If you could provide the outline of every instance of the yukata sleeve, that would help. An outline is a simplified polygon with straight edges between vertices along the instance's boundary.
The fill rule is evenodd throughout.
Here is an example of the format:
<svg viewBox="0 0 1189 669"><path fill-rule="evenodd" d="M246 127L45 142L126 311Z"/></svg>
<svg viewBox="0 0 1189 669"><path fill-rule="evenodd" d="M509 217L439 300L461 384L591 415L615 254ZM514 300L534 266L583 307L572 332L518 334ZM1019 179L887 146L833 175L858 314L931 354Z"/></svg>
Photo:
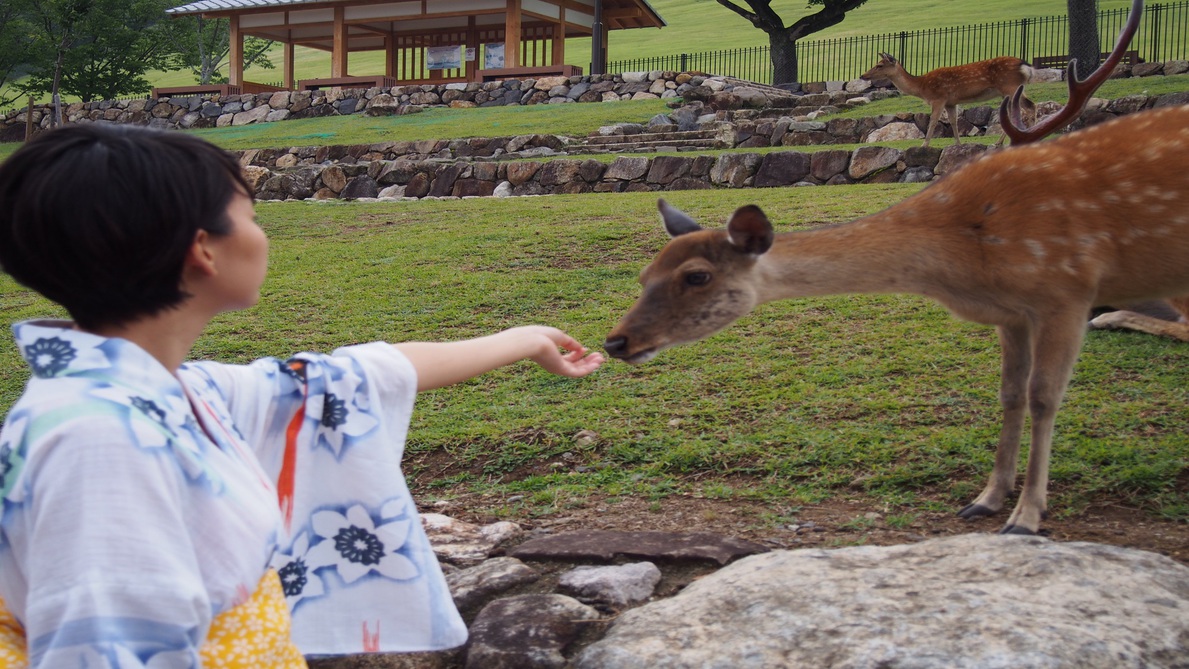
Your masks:
<svg viewBox="0 0 1189 669"><path fill-rule="evenodd" d="M291 529L295 505L302 506L299 496L303 496L307 506L331 488L351 489L351 472L380 466L386 478L402 479L399 468L416 394L417 376L412 363L391 344L377 342L338 348L331 354L302 353L284 361L269 357L245 366L199 363L188 366L188 372L200 374L199 385L214 391L226 410L228 419L255 453L258 462L276 486L286 532ZM403 489L403 478L397 486Z"/></svg>
<svg viewBox="0 0 1189 669"><path fill-rule="evenodd" d="M28 465L32 474L27 513L37 532L28 537L28 594L24 621L30 667L103 667L123 669L146 667L197 667L198 651L211 622L212 609L195 556L195 540L182 520L181 499L184 477L178 472L175 457L118 440L126 433L116 421L89 420L86 434L66 434L43 443L38 460Z"/></svg>
<svg viewBox="0 0 1189 669"><path fill-rule="evenodd" d="M385 431L384 440L400 454L416 396L417 374L409 360L390 344L379 342L338 348L332 354L300 353L289 359L265 358L248 365L226 365L206 362L187 365L188 372L197 374L198 384L214 391L225 405L230 422L255 453L264 468L276 481L300 447L327 449L340 456L344 446Z"/></svg>

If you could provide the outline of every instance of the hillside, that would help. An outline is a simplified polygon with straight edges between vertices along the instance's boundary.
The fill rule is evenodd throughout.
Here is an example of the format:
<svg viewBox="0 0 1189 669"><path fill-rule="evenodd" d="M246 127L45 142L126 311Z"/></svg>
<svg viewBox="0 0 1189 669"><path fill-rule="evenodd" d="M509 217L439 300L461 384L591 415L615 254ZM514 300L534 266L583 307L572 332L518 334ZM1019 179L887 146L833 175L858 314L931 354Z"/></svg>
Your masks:
<svg viewBox="0 0 1189 669"><path fill-rule="evenodd" d="M610 34L608 58L612 61L670 54L688 53L767 45L766 35L745 20L718 4L717 0L649 0L668 25L664 28L617 31ZM1066 4L1060 0L987 0L977 3L966 0L869 0L868 4L850 13L842 24L814 35L811 39L873 34L1065 14ZM298 79L329 76L329 54L298 47L296 51L296 75ZM353 73L363 74L382 71L382 55L376 51L351 54L348 68ZM590 39L574 39L567 42L567 62L587 67L590 59ZM774 7L789 24L807 13L804 0L775 0ZM192 76L186 72L151 73L148 79L158 86L186 85L193 82ZM246 75L249 80L263 82L280 81L280 68L269 71L251 67ZM1128 0L1099 0L1100 10L1129 7ZM275 63L281 63L280 49L272 56Z"/></svg>

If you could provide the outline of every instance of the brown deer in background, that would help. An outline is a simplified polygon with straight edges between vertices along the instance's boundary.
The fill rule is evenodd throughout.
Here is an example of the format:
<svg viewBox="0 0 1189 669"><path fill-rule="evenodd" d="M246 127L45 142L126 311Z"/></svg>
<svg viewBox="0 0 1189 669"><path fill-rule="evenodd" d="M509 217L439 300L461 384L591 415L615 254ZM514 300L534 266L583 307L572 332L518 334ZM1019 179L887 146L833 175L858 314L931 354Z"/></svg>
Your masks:
<svg viewBox="0 0 1189 669"><path fill-rule="evenodd" d="M843 225L775 235L766 214L753 204L736 209L724 230L705 229L662 200L658 204L665 227L673 238L641 273L642 295L607 337L604 346L610 355L633 364L647 361L665 348L709 337L762 303L797 297L853 293L912 293L935 299L960 318L997 327L1002 353L1000 398L1004 414L994 469L982 493L958 514L967 519L999 513L1014 488L1025 416L1031 416L1030 452L1021 496L1001 532L1020 534L1036 533L1046 512L1049 463L1055 418L1073 370L1092 307L1189 294L1189 106L1139 112L1046 142L993 151L882 212ZM1110 59L1084 83L1070 75L1070 103L1037 130L1048 133L1075 119L1096 87L1110 74L1138 25L1143 0L1133 0L1131 16ZM1001 116L1014 141L1028 142L1043 135L1018 130L1019 105L1005 105Z"/></svg>
<svg viewBox="0 0 1189 669"><path fill-rule="evenodd" d="M946 112L956 143L960 143L960 132L958 126L957 105L1008 97L1029 81L1032 75L1032 68L1021 60L1013 57L999 57L958 66L938 68L920 76L910 75L891 54L880 53L880 61L860 77L866 80L888 78L901 93L921 98L932 107L924 145L928 146L940 121L942 109ZM1022 96L1021 101L1030 119L1035 116L1035 105Z"/></svg>

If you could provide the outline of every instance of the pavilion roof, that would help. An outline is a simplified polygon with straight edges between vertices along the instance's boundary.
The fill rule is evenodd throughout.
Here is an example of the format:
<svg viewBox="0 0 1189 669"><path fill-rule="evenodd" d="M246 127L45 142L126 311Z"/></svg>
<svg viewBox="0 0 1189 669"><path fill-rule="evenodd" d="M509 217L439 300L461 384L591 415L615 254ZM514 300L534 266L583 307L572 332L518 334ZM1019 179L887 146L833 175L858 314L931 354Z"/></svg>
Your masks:
<svg viewBox="0 0 1189 669"><path fill-rule="evenodd" d="M283 11L295 6L302 10L334 7L340 5L355 7L368 7L368 11L378 19L399 20L406 12L393 12L393 17L384 17L382 8L386 6L395 7L408 4L408 0L395 0L386 3L373 0L200 0L166 10L168 14L177 16L199 14L215 17L273 11ZM666 26L665 22L647 0L602 0L604 23L607 30ZM457 0L425 0L428 7L457 5ZM531 12L534 5L549 4L538 0L522 3L522 11ZM593 11L594 0L578 0L579 4L587 5ZM582 32L567 31L568 35L581 36Z"/></svg>

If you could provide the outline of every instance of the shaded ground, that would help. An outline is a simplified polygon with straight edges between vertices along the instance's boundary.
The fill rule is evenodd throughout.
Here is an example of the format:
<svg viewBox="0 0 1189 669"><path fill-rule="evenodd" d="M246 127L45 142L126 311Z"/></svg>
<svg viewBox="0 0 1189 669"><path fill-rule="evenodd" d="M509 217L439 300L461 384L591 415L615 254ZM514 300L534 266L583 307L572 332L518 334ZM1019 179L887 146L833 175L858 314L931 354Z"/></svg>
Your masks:
<svg viewBox="0 0 1189 669"><path fill-rule="evenodd" d="M787 509L750 501L711 499L674 495L658 501L620 497L612 500L589 499L581 505L542 518L509 515L505 499L466 493L451 495L438 487L432 495L451 498L451 503L427 509L471 522L485 523L510 519L526 529L557 533L579 529L650 530L681 532L710 532L758 541L774 548L835 547L854 545L894 545L920 541L938 536L975 532L997 532L1007 514L967 522L950 513L919 512L911 523L905 524L894 516L891 520L872 506L845 499L830 500L820 504L801 506L788 520L775 520L789 515ZM1092 507L1072 518L1049 519L1042 527L1054 541L1084 541L1140 549L1162 554L1189 565L1189 524L1159 519L1144 511L1115 505ZM415 499L427 496L413 490Z"/></svg>

